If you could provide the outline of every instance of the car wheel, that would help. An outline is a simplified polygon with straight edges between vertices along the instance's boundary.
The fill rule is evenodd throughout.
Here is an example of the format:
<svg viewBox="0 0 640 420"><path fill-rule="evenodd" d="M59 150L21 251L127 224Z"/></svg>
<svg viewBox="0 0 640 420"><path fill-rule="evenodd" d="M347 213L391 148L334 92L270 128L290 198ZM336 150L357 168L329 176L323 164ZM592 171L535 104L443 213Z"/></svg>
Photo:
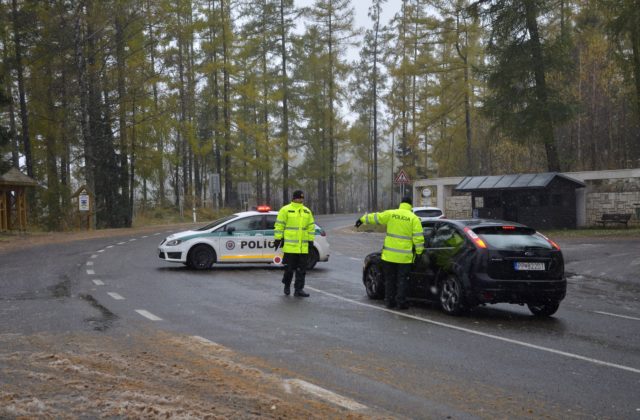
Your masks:
<svg viewBox="0 0 640 420"><path fill-rule="evenodd" d="M462 284L457 276L453 274L447 274L440 284L440 291L439 295L441 307L444 312L450 315L458 315L464 312L465 310L463 290Z"/></svg>
<svg viewBox="0 0 640 420"><path fill-rule="evenodd" d="M528 303L527 306L534 316L541 317L547 317L553 315L558 309L561 302L553 300L549 301L540 303Z"/></svg>
<svg viewBox="0 0 640 420"><path fill-rule="evenodd" d="M214 250L210 247L206 245L197 245L189 251L187 259L188 265L192 268L198 270L202 270L210 268L215 261L215 254Z"/></svg>
<svg viewBox="0 0 640 420"><path fill-rule="evenodd" d="M367 266L365 270L364 283L368 297L372 299L378 300L384 298L384 278L379 264L372 263Z"/></svg>
<svg viewBox="0 0 640 420"><path fill-rule="evenodd" d="M308 254L307 259L307 265L306 270L312 270L315 266L319 260L319 254L316 248L315 247L311 247Z"/></svg>

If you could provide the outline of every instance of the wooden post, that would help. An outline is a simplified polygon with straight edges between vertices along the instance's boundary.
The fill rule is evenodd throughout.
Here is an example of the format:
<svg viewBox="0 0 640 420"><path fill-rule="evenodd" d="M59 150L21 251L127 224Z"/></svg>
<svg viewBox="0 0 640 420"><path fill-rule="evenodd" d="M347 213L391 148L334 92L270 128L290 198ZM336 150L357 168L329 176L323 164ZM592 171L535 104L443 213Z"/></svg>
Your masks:
<svg viewBox="0 0 640 420"><path fill-rule="evenodd" d="M24 187L20 187L16 189L17 198L16 196L17 201L16 204L17 209L18 227L19 230L26 231L27 225L27 211L26 196L26 192Z"/></svg>
<svg viewBox="0 0 640 420"><path fill-rule="evenodd" d="M8 216L9 210L8 206L7 191L4 189L0 189L0 231L8 231Z"/></svg>

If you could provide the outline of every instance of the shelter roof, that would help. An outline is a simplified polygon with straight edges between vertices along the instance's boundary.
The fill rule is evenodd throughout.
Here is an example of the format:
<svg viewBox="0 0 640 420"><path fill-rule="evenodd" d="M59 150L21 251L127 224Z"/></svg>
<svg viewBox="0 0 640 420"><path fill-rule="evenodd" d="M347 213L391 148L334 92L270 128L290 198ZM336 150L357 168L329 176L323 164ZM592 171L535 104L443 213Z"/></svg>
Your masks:
<svg viewBox="0 0 640 420"><path fill-rule="evenodd" d="M38 186L38 182L32 178L22 173L21 173L17 168L13 167L4 174L0 176L0 185L13 186Z"/></svg>
<svg viewBox="0 0 640 420"><path fill-rule="evenodd" d="M518 174L491 176L483 176L465 177L454 189L458 191L478 191L514 189L546 188L554 179L558 178L570 183L574 184L576 188L584 187L587 185L580 181L560 173L554 172L547 173L525 174Z"/></svg>

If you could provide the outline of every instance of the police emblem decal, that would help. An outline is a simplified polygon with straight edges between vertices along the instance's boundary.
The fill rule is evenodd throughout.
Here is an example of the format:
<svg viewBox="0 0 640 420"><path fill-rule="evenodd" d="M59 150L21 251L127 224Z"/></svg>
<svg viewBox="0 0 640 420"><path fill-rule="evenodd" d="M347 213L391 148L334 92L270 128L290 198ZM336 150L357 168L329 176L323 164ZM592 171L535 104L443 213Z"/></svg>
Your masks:
<svg viewBox="0 0 640 420"><path fill-rule="evenodd" d="M227 241L225 246L227 250L233 250L235 247L235 242L233 241Z"/></svg>

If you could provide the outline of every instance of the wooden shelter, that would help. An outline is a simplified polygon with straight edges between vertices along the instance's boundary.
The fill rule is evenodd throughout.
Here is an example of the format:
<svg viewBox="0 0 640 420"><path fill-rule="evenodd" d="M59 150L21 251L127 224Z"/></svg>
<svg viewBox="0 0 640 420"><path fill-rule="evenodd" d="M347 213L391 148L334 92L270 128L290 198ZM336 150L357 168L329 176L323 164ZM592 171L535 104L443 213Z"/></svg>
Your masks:
<svg viewBox="0 0 640 420"><path fill-rule="evenodd" d="M27 226L27 211L26 188L30 187L34 187L38 185L37 181L30 177L21 173L17 168L13 167L7 172L0 176L0 231L16 230L26 230Z"/></svg>
<svg viewBox="0 0 640 420"><path fill-rule="evenodd" d="M477 176L464 178L454 189L460 192L470 192L472 196L472 211L473 217L492 219L499 219L522 223L538 229L576 228L577 221L576 189L585 188L585 183L560 173L549 173L519 174L492 176Z"/></svg>

